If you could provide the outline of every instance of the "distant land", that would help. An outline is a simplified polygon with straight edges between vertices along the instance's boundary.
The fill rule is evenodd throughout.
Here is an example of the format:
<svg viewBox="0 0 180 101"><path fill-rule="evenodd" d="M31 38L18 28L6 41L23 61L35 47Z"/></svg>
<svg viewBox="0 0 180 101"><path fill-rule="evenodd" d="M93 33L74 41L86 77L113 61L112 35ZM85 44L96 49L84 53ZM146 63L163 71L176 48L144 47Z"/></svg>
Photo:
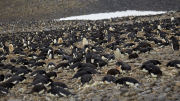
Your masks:
<svg viewBox="0 0 180 101"><path fill-rule="evenodd" d="M10 23L24 21L39 21L57 19L72 16L83 15L95 13L111 12L120 11L132 10L147 11L179 11L180 9L180 0L1 0L0 3L0 22L3 23Z"/></svg>

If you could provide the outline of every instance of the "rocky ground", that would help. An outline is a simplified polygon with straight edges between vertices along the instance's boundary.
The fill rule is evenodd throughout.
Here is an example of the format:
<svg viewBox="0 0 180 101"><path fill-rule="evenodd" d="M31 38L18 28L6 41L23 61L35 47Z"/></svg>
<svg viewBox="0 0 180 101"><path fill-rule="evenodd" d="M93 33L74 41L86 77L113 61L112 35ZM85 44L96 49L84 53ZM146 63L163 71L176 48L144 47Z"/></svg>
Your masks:
<svg viewBox="0 0 180 101"><path fill-rule="evenodd" d="M123 61L128 64L132 67L132 71L130 73L120 74L116 79L127 76L132 77L138 80L143 85L136 88L132 87L125 87L127 86L119 87L115 85L117 84L112 83L108 84L104 83L99 83L105 75L108 70L115 67L115 62L108 62L108 66L103 67L100 71L102 73L93 75L92 81L88 84L81 87L80 80L69 80L75 73L74 71L70 70L64 70L62 69L58 71L56 70L51 70L58 73L58 77L52 80L57 81L64 82L70 88L69 91L76 95L65 97L49 97L46 93L41 95L37 94L25 94L23 93L28 92L32 89L31 87L27 88L26 86L30 84L33 79L28 76L25 82L18 84L8 92L12 93L2 97L1 96L1 100L5 100L14 101L15 99L19 100L30 101L44 101L48 100L67 101L122 101L179 101L180 93L180 82L179 69L168 67L166 65L169 61L174 60L179 60L180 50L174 51L172 50L171 46L159 47L159 45L149 41L143 40L151 44L153 50L148 53L144 53L138 54L140 58L134 59L128 59L126 55L122 60ZM156 26L161 25L165 25L165 21L164 19L170 19L174 15L175 19L180 17L180 12L170 13L161 15L151 16L150 15L146 16L135 17L131 16L129 17L109 19L93 21L59 21L39 22L29 22L32 26L28 27L27 28L28 24L19 24L20 25L25 25L20 28L15 28L16 32L36 31L39 32L43 30L57 29L66 29L65 33L68 35L68 28L80 26L85 26L89 23L93 24L93 26L97 26L103 23L110 24L112 28L119 29L119 33L122 32L126 32L126 30L120 27L126 26L127 28L133 26L133 28L139 27L132 22L139 22L141 29L147 22L149 26L149 23L157 22ZM144 62L151 59L155 60L159 60L162 64L158 66L162 71L162 76L155 78L150 77L148 74L143 72L139 69ZM13 32L11 27L6 26L11 26L10 24L6 24L1 26L3 30L2 33L9 34ZM60 57L57 59L47 60L43 60L46 64L46 66L37 69L46 69L48 62L54 62L56 65L59 64L62 58ZM109 44L116 40L112 40L112 42L101 45L104 49L104 53L112 54L113 50L104 47ZM11 64L9 60L13 58L17 58L17 56L12 53L7 57L8 59L1 63L7 64ZM168 39L172 36L171 32L171 28L170 28L163 27L162 31L168 33L167 37ZM174 27L177 29L179 29L175 32L180 33L180 24L174 25L172 22L172 28ZM80 48L83 48L82 42L77 42L73 44ZM69 54L72 52L68 47L61 47ZM139 30L137 36L143 36L145 33ZM10 73L6 70L2 70L1 73L2 74ZM61 46L52 46L53 50L58 48ZM154 37L160 40L163 39L157 35ZM120 36L127 38L127 33ZM130 41L126 39L125 43L129 43ZM137 44L135 46L128 48L130 49L135 48ZM9 27L9 31L3 29ZM12 64L18 67L22 65ZM123 44L117 47L122 47L125 45ZM91 40L88 42L93 45L95 43L91 43ZM156 33L156 29L152 31ZM80 30L77 34L84 30ZM23 52L29 53L27 50ZM171 22L166 23L166 24L170 24ZM61 61L62 63L67 61ZM17 23L13 25L18 25ZM26 56L24 58L28 59Z"/></svg>

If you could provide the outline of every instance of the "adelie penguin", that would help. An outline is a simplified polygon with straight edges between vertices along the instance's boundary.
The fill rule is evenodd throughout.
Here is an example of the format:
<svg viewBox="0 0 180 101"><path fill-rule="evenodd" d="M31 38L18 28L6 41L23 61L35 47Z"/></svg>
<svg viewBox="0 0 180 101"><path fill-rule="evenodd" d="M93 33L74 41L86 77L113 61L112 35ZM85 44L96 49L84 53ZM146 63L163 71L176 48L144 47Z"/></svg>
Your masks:
<svg viewBox="0 0 180 101"><path fill-rule="evenodd" d="M91 74L91 72L87 71L79 71L81 72L77 72L71 79L77 78L81 77L86 74Z"/></svg>
<svg viewBox="0 0 180 101"><path fill-rule="evenodd" d="M152 64L144 64L139 68L142 70L146 72L148 72L151 77L158 77L162 75L162 72L159 67L156 66Z"/></svg>
<svg viewBox="0 0 180 101"><path fill-rule="evenodd" d="M71 95L75 95L73 94L69 91L61 87L53 87L53 88L47 91L47 95L52 96L65 97Z"/></svg>
<svg viewBox="0 0 180 101"><path fill-rule="evenodd" d="M161 62L157 60L149 60L143 63L144 64L150 64L157 65L161 65Z"/></svg>
<svg viewBox="0 0 180 101"><path fill-rule="evenodd" d="M33 71L30 75L31 76L35 76L39 74L41 75L45 75L46 73L46 71L42 70L35 70L37 71Z"/></svg>
<svg viewBox="0 0 180 101"><path fill-rule="evenodd" d="M117 69L111 69L107 71L107 75L114 75L115 76L120 74L120 71Z"/></svg>
<svg viewBox="0 0 180 101"><path fill-rule="evenodd" d="M140 81L137 81L136 79L129 77L123 77L115 81L116 84L128 86L136 87L142 84L138 82Z"/></svg>
<svg viewBox="0 0 180 101"><path fill-rule="evenodd" d="M49 50L48 53L48 59L54 59L54 55L53 50Z"/></svg>
<svg viewBox="0 0 180 101"><path fill-rule="evenodd" d="M40 94L44 94L46 91L47 90L45 86L43 85L35 85L30 92L24 94L31 94L36 92L36 93Z"/></svg>
<svg viewBox="0 0 180 101"><path fill-rule="evenodd" d="M175 50L179 50L179 44L177 39L173 36L170 38L172 45L172 49Z"/></svg>
<svg viewBox="0 0 180 101"><path fill-rule="evenodd" d="M7 82L15 84L17 84L21 82L24 82L26 78L27 77L21 76L14 76L12 77L5 82Z"/></svg>
<svg viewBox="0 0 180 101"><path fill-rule="evenodd" d="M38 85L42 85L47 86L52 85L52 82L54 82L50 79L41 77L41 78L35 80L29 85L26 87Z"/></svg>
<svg viewBox="0 0 180 101"><path fill-rule="evenodd" d="M107 75L103 77L102 80L104 83L108 83L113 82L113 84L116 80L117 79L113 76L111 75Z"/></svg>
<svg viewBox="0 0 180 101"><path fill-rule="evenodd" d="M6 94L11 93L5 88L0 86L0 96L3 95L8 95Z"/></svg>
<svg viewBox="0 0 180 101"><path fill-rule="evenodd" d="M51 62L49 62L47 68L47 69L51 69L55 68L55 63Z"/></svg>
<svg viewBox="0 0 180 101"><path fill-rule="evenodd" d="M61 82L53 82L51 87L61 87L65 89L68 89L68 87L65 83Z"/></svg>
<svg viewBox="0 0 180 101"><path fill-rule="evenodd" d="M90 74L83 74L85 75L81 76L81 81L82 85L81 85L82 87L85 83L89 83L91 81L92 77Z"/></svg>
<svg viewBox="0 0 180 101"><path fill-rule="evenodd" d="M180 60L171 60L173 61L169 61L166 65L168 67L175 67L179 69L180 69Z"/></svg>
<svg viewBox="0 0 180 101"><path fill-rule="evenodd" d="M5 82L7 81L0 83L0 87L3 87L9 90L9 89L14 87L16 85L10 82Z"/></svg>
<svg viewBox="0 0 180 101"><path fill-rule="evenodd" d="M46 73L46 77L50 79L55 79L56 76L57 78L57 73L55 72L48 72L50 73Z"/></svg>
<svg viewBox="0 0 180 101"><path fill-rule="evenodd" d="M91 63L92 55L92 54L89 49L85 55L86 64L87 63Z"/></svg>

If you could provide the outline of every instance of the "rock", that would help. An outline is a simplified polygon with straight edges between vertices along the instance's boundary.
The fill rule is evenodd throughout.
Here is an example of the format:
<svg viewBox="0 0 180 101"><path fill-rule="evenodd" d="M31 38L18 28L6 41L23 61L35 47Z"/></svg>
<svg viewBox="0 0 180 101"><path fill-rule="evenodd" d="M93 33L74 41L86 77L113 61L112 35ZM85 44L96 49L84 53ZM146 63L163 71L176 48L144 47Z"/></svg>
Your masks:
<svg viewBox="0 0 180 101"><path fill-rule="evenodd" d="M87 98L91 98L95 96L95 94L93 93L89 93L88 95L87 93Z"/></svg>
<svg viewBox="0 0 180 101"><path fill-rule="evenodd" d="M176 86L180 87L180 82L178 82L180 81L176 82Z"/></svg>
<svg viewBox="0 0 180 101"><path fill-rule="evenodd" d="M157 100L156 95L154 94L149 94L148 96L144 96L145 99L143 100L148 101L153 101Z"/></svg>
<svg viewBox="0 0 180 101"><path fill-rule="evenodd" d="M113 96L109 98L109 101L113 101L117 100L118 101L118 98L114 96Z"/></svg>
<svg viewBox="0 0 180 101"><path fill-rule="evenodd" d="M135 66L141 66L143 64L139 63L134 63Z"/></svg>
<svg viewBox="0 0 180 101"><path fill-rule="evenodd" d="M104 99L100 96L98 95L94 97L90 100L95 101L102 101Z"/></svg>
<svg viewBox="0 0 180 101"><path fill-rule="evenodd" d="M169 87L165 89L165 92L168 92L174 90L170 87Z"/></svg>
<svg viewBox="0 0 180 101"><path fill-rule="evenodd" d="M150 90L146 90L148 91L145 91L139 94L139 95L148 94L152 91Z"/></svg>
<svg viewBox="0 0 180 101"><path fill-rule="evenodd" d="M158 96L158 101L165 101L166 97L167 99L167 94L165 93L161 94Z"/></svg>
<svg viewBox="0 0 180 101"><path fill-rule="evenodd" d="M123 93L121 92L114 92L113 95L114 96L117 98Z"/></svg>
<svg viewBox="0 0 180 101"><path fill-rule="evenodd" d="M19 99L8 99L10 100L6 100L9 101L23 101Z"/></svg>

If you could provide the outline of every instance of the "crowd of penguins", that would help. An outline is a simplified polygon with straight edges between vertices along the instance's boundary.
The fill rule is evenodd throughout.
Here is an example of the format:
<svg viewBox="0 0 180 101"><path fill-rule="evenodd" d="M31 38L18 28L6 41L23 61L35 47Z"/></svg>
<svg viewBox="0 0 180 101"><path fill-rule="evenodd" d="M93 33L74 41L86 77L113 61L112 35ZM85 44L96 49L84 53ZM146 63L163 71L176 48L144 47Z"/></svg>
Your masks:
<svg viewBox="0 0 180 101"><path fill-rule="evenodd" d="M129 24L125 23L121 24L114 24L114 25L105 23L103 20L91 21L87 21L85 25L73 25L65 27L59 29L45 30L34 32L21 32L5 34L0 34L0 93L2 97L8 94L11 94L10 89L12 89L21 83L21 84L29 78L34 79L28 85L27 87L31 87L31 91L25 91L24 94L30 94L35 93L44 94L48 94L52 96L56 96L63 97L71 95L72 96L77 94L69 92L69 88L64 82L55 82L54 79L56 79L59 71L67 70L67 72L70 70L76 73L72 78L68 80L75 80L80 79L81 83L81 87L90 82L93 78L92 76L95 74L101 74L101 70L113 61L115 64L114 68L107 70L107 75L102 78L102 82L116 83L116 85L131 86L144 86L139 81L132 77L119 76L119 74L126 73L130 73L133 67L123 61L123 58L127 57L129 59L138 59L140 54L144 53L148 53L155 48L150 44L154 43L158 48L162 48L168 46L172 46L173 51L179 50L179 42L178 38L180 35L180 18L174 17L173 16L169 19L162 19L147 21L133 22L133 24ZM157 78L163 75L163 71L156 65L161 65L161 62L157 60L148 60L141 65L139 69L146 72L151 77ZM180 60L170 60L165 66L170 67L180 68ZM170 34L162 30L171 30ZM143 32L143 35L139 35L138 32ZM107 49L111 52L106 52ZM52 61L57 60L56 63Z"/></svg>

